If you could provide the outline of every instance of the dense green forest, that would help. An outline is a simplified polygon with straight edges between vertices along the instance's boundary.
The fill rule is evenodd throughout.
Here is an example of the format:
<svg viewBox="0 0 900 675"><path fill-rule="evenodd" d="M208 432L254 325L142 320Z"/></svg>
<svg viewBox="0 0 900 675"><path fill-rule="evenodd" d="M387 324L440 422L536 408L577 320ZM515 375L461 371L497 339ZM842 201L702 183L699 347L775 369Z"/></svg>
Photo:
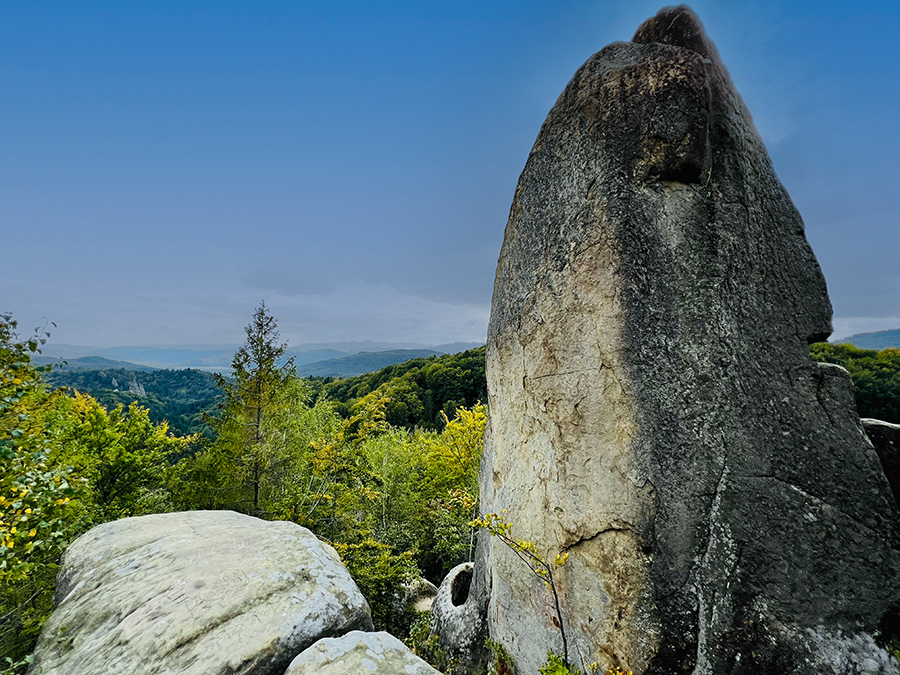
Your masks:
<svg viewBox="0 0 900 675"><path fill-rule="evenodd" d="M328 378L311 381L315 392L339 403L338 409L345 417L364 397L374 394L388 399L385 410L386 420L394 426L407 428L440 429L443 425L443 416L452 417L458 408L470 407L487 400L485 372L485 348L481 347L457 354L414 359L384 368L376 372L338 380Z"/></svg>
<svg viewBox="0 0 900 675"><path fill-rule="evenodd" d="M71 390L89 394L109 410L120 404L126 407L135 401L148 410L150 420L156 424L167 422L170 431L177 435L200 433L212 438L212 429L205 418L205 413L212 412L223 397L212 374L194 369L137 371L124 369L84 369L74 370L59 368L46 372L43 377L52 388L65 387Z"/></svg>
<svg viewBox="0 0 900 675"><path fill-rule="evenodd" d="M451 418L457 409L486 401L486 384L484 372L484 347L457 354L416 358L366 374L342 379L326 378L308 378L313 398L324 397L337 403L336 411L348 419L354 407L365 396L376 391L390 400L386 403L386 419L392 426L438 430L443 427L441 412ZM148 410L150 420L157 424L167 422L170 431L177 435L201 433L210 438L214 437L208 416L217 414L217 406L225 400L213 374L193 369L136 371L125 369L70 369L62 368L44 372L44 379L51 388L65 387L71 392L87 393L110 410L121 404L126 407L134 401Z"/></svg>
<svg viewBox="0 0 900 675"><path fill-rule="evenodd" d="M376 626L402 637L408 633L414 616L398 610L393 597L402 584L422 575L438 583L451 567L473 556L474 534L469 524L477 514L477 472L486 415L473 393L470 406L464 394L454 394L452 410L443 399L437 412L440 430L393 425L388 419L389 389L377 385L340 403L329 398L321 381L314 383L297 376L291 360L285 361L275 322L262 305L247 328L247 343L235 354L230 378L215 377L221 401L216 416L208 419L213 435L175 435L166 423L151 421L148 409L136 403L107 405L77 389L94 381L88 373L69 390L51 388L52 373L30 361L47 336L20 339L11 316L0 315L0 575L0 656L11 659L2 674L22 673L42 625L50 612L60 554L71 541L89 528L109 520L152 513L198 509L230 509L267 519L285 519L304 525L335 547L370 603ZM457 391L449 385L427 390L436 402L436 392ZM184 392L197 398L205 385ZM431 358L419 366L435 367Z"/></svg>

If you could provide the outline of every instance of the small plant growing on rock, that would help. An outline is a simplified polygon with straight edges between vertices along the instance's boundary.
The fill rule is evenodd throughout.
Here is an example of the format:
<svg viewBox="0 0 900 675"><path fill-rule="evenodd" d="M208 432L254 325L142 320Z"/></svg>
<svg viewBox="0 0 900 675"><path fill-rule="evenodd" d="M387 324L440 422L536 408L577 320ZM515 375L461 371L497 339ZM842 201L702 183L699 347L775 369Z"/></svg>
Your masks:
<svg viewBox="0 0 900 675"><path fill-rule="evenodd" d="M489 668L488 675L516 675L516 670L514 661L512 657L500 643L489 638L485 639L485 646L491 651L492 655L491 663Z"/></svg>
<svg viewBox="0 0 900 675"><path fill-rule="evenodd" d="M430 626L432 617L431 612L423 612L414 622L411 627L408 639L405 641L408 647L418 656L442 672L450 670L453 665L447 654L440 646L438 635L430 633Z"/></svg>
<svg viewBox="0 0 900 675"><path fill-rule="evenodd" d="M20 675L26 672L27 668L31 665L34 659L34 655L28 655L23 660L15 662L11 657L4 657L5 665L0 664L3 667L0 670L0 675Z"/></svg>
<svg viewBox="0 0 900 675"><path fill-rule="evenodd" d="M539 668L540 675L582 675L582 671L577 670L566 664L563 658L551 650L548 653L547 661ZM584 670L584 675L595 675L600 665L595 662L590 664L583 664ZM610 675L632 675L630 671L627 672L617 669L608 671Z"/></svg>
<svg viewBox="0 0 900 675"><path fill-rule="evenodd" d="M485 530L508 546L529 568L538 578L545 582L552 592L556 615L554 623L560 630L563 647L562 663L567 669L558 673L569 673L568 646L559 599L558 591L553 576L553 571L566 563L568 559L568 553L558 554L552 563L545 560L537 553L537 548L534 542L514 538L511 533L512 525L496 513L487 513L484 517L474 520L470 524L473 528ZM554 674L558 671L551 670L547 673Z"/></svg>

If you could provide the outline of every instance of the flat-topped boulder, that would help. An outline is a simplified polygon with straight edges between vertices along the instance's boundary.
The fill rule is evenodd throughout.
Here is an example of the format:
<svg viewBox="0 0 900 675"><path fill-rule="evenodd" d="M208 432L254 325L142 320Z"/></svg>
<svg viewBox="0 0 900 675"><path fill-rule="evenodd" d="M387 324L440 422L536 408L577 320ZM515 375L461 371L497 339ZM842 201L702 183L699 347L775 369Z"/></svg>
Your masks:
<svg viewBox="0 0 900 675"><path fill-rule="evenodd" d="M71 544L63 556L53 612L42 631L31 673L38 675L96 675L100 673L207 675L282 675L293 658L322 637L341 635L354 629L373 630L369 607L335 552L306 529L290 522L270 522L232 512L196 511L129 518L97 526Z"/></svg>
<svg viewBox="0 0 900 675"><path fill-rule="evenodd" d="M804 223L777 176L749 113L694 12L683 6L665 9L638 29L632 41L611 44L587 60L564 90L541 128L516 188L497 269L486 353L489 419L480 477L482 512L503 513L517 538L533 541L545 561L568 553L568 562L556 571L562 619L560 627L551 591L512 550L482 534L468 603L477 611L487 602L488 633L516 659L520 672L535 672L551 649L578 665L598 661L601 673L617 666L636 674L883 673L898 671L883 643L897 631L900 606L900 514L877 455L865 437L854 407L852 383L843 369L810 361L807 345L831 334L831 311L825 281L804 233Z"/></svg>
<svg viewBox="0 0 900 675"><path fill-rule="evenodd" d="M374 675L440 675L440 672L410 651L400 640L386 632L368 632L354 631L338 638L323 638L307 649L293 660L285 675L364 675L370 673Z"/></svg>

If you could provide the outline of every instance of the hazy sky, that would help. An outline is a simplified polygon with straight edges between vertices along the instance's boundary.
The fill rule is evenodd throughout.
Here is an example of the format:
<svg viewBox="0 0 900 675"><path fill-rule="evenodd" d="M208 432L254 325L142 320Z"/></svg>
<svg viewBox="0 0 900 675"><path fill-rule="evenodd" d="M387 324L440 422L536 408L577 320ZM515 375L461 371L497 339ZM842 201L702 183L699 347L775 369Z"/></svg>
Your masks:
<svg viewBox="0 0 900 675"><path fill-rule="evenodd" d="M290 342L375 339L432 343L484 340L495 266L516 181L546 113L579 65L608 42L627 39L662 3L637 0L393 2L190 2L0 2L0 311L12 311L27 329L46 317L58 323L53 342L98 345L239 343L255 306L264 297ZM900 230L900 135L896 132L900 93L900 2L712 1L693 2L753 114L780 176L805 219L808 237L824 269L835 310L836 335L900 326Z"/></svg>

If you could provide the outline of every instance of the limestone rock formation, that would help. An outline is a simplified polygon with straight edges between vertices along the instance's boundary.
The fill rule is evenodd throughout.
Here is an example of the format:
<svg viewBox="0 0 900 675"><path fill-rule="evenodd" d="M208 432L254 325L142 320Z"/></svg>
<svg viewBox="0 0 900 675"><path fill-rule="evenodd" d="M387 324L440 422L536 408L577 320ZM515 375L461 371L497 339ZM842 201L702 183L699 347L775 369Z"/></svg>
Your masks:
<svg viewBox="0 0 900 675"><path fill-rule="evenodd" d="M470 561L456 566L449 572L440 585L432 606L432 620L431 633L438 636L441 647L459 666L454 673L484 673L489 654L485 646L485 640L488 636L485 618L486 596L482 595L479 602L470 593L474 565Z"/></svg>
<svg viewBox="0 0 900 675"><path fill-rule="evenodd" d="M269 522L232 512L199 511L128 518L95 527L70 545L63 556L55 600L55 609L42 631L31 672L35 675L95 675L99 673L206 675L221 674L282 675L292 658L324 636L341 635L353 629L373 630L369 607L333 549L324 544L306 529L289 522Z"/></svg>
<svg viewBox="0 0 900 675"><path fill-rule="evenodd" d="M846 371L810 361L806 346L831 334L831 308L822 274L804 234L804 223L777 177L750 116L694 12L683 6L665 9L641 26L631 42L611 44L587 60L565 88L541 129L515 191L496 277L486 350L490 416L480 479L484 512L505 511L517 537L534 541L540 554L549 560L566 551L570 561L556 572L570 660L654 674L896 673L897 664L878 643L896 622L900 602L900 514L876 454L862 432ZM475 609L488 598L489 634L508 648L522 672L535 672L549 650L564 651L549 590L504 545L481 536L470 600Z"/></svg>
<svg viewBox="0 0 900 675"><path fill-rule="evenodd" d="M350 675L371 673L375 675L441 675L438 671L410 651L400 640L386 632L371 633L358 631L353 631L339 638L323 638L296 657L291 663L284 675Z"/></svg>

